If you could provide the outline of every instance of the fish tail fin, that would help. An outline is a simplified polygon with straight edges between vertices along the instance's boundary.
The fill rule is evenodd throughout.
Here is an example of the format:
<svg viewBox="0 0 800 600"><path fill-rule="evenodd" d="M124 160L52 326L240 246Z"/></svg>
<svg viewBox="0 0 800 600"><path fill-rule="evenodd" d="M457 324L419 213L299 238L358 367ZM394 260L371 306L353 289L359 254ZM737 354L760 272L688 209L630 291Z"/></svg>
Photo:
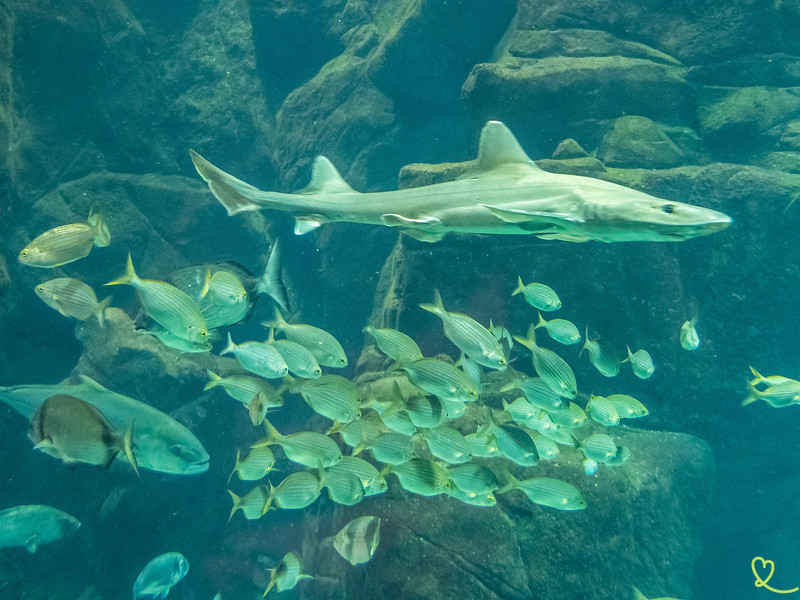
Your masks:
<svg viewBox="0 0 800 600"><path fill-rule="evenodd" d="M547 321L542 316L541 312L538 312L538 321L534 328L539 328L546 325Z"/></svg>
<svg viewBox="0 0 800 600"><path fill-rule="evenodd" d="M497 494L504 493L517 488L519 483L518 479L514 477L506 467L501 467L496 470L498 482L500 486L496 491Z"/></svg>
<svg viewBox="0 0 800 600"><path fill-rule="evenodd" d="M240 497L230 490L227 490L231 497L233 504L231 511L229 515L228 522L230 522L232 518L237 511L241 509L241 504L242 498Z"/></svg>
<svg viewBox="0 0 800 600"><path fill-rule="evenodd" d="M758 400L758 391L755 386L752 382L748 382L747 386L748 390L748 394L742 402L741 405L746 406Z"/></svg>
<svg viewBox="0 0 800 600"><path fill-rule="evenodd" d="M277 581L276 573L276 569L270 569L270 579L268 584L262 596L262 598L266 597L271 590L275 585Z"/></svg>
<svg viewBox="0 0 800 600"><path fill-rule="evenodd" d="M515 340L524 346L531 350L537 348L535 332L536 325L530 324L526 337L513 336Z"/></svg>
<svg viewBox="0 0 800 600"><path fill-rule="evenodd" d="M130 463L137 476L141 479L141 475L138 467L138 463L133 450L133 437L135 418L131 423L130 427L124 432L122 439L122 448L127 459Z"/></svg>
<svg viewBox="0 0 800 600"><path fill-rule="evenodd" d="M630 348L627 344L626 346L627 354L627 358L624 359L619 362L623 363L631 361L633 354Z"/></svg>
<svg viewBox="0 0 800 600"><path fill-rule="evenodd" d="M275 489L274 485L270 481L269 486L269 493L266 501L262 509L261 516L265 515L270 510L273 508L272 505L274 498L274 493ZM270 589L268 587L267 591Z"/></svg>
<svg viewBox="0 0 800 600"><path fill-rule="evenodd" d="M274 319L270 321L265 321L261 324L266 327L271 327L279 330L283 330L288 324L284 318L279 308L276 305Z"/></svg>
<svg viewBox="0 0 800 600"><path fill-rule="evenodd" d="M230 483L230 479L231 480L234 473L236 473L241 463L241 452L238 448L237 451L235 465L228 478L226 485Z"/></svg>
<svg viewBox="0 0 800 600"><path fill-rule="evenodd" d="M584 344L579 352L579 357L582 356L583 351L586 350L590 342L588 331L588 323L585 328Z"/></svg>
<svg viewBox="0 0 800 600"><path fill-rule="evenodd" d="M200 297L201 299L206 297L210 289L211 279L211 273L210 266L206 268L205 276L203 282L203 286L201 290Z"/></svg>
<svg viewBox="0 0 800 600"><path fill-rule="evenodd" d="M105 286L116 285L134 285L140 281L141 281L135 272L130 253L128 254L125 273L116 279L104 284Z"/></svg>
<svg viewBox="0 0 800 600"><path fill-rule="evenodd" d="M91 209L87 220L90 226L94 227L94 245L98 247L104 247L110 245L110 232L102 213L96 211Z"/></svg>
<svg viewBox="0 0 800 600"><path fill-rule="evenodd" d="M223 378L214 372L207 369L206 372L209 378L209 382L204 386L203 391L207 391L221 384Z"/></svg>
<svg viewBox="0 0 800 600"><path fill-rule="evenodd" d="M518 276L518 279L517 286L513 292L512 291L512 296L516 295L522 292L525 286L524 285L522 281L520 276Z"/></svg>
<svg viewBox="0 0 800 600"><path fill-rule="evenodd" d="M264 417L263 423L266 433L265 445L270 445L279 441L283 437L277 429L273 426L269 420Z"/></svg>
<svg viewBox="0 0 800 600"><path fill-rule="evenodd" d="M236 347L232 339L230 332L228 332L227 339L227 344L224 349L220 352L220 356L230 353L233 353Z"/></svg>
<svg viewBox="0 0 800 600"><path fill-rule="evenodd" d="M422 309L441 317L446 314L440 294L438 289L434 289L434 296L433 303L424 303L419 305Z"/></svg>
<svg viewBox="0 0 800 600"><path fill-rule="evenodd" d="M94 313L98 321L99 326L104 329L105 325L105 311L110 305L112 298L111 294L104 299L98 303L97 307Z"/></svg>
<svg viewBox="0 0 800 600"><path fill-rule="evenodd" d="M631 600L648 600L636 586L632 586L632 593Z"/></svg>
<svg viewBox="0 0 800 600"><path fill-rule="evenodd" d="M281 276L282 270L282 263L280 257L279 241L276 237L271 249L264 272L257 282L256 287L257 293L265 293L270 296L277 305L282 309L287 312L289 311L289 303L286 285Z"/></svg>
<svg viewBox="0 0 800 600"><path fill-rule="evenodd" d="M754 386L761 382L765 380L765 377L761 374L754 368L750 365L749 368L755 379L752 383Z"/></svg>

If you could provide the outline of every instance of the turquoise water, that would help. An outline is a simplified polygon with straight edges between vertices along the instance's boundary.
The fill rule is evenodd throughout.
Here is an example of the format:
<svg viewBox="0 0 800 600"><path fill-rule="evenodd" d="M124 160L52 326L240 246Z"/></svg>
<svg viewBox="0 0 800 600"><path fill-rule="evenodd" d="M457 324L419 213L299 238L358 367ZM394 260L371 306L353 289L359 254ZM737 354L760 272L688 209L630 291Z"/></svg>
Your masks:
<svg viewBox="0 0 800 600"><path fill-rule="evenodd" d="M796 377L794 291L797 287L795 229L798 196L797 9L793 3L665 6L659 3L421 2L216 2L197 0L157 9L145 2L51 4L8 1L0 7L0 233L0 333L0 385L53 384L80 374L171 416L209 452L208 471L184 475L143 468L140 480L121 457L108 466L68 465L37 450L28 438L30 416L0 405L0 508L42 503L67 512L83 523L78 532L30 553L21 547L0 549L0 598L127 598L146 562L165 552L182 552L191 567L169 598L260 598L272 569L288 551L299 551L313 580L301 580L286 598L629 598L635 585L648 597L750 599L775 593L754 585L754 557L775 561L770 588L787 591L799 584L793 406L776 409L761 401L742 407L751 365L763 374ZM403 490L395 475L387 474L389 491L346 507L322 496L306 509L272 511L252 522L231 512L230 490L241 496L260 482L228 481L237 454L265 436L241 405L219 389L205 390L207 371L243 373L231 358L217 359L229 330L235 342L264 340L276 306L266 293L256 298L246 320L212 333L212 353L180 353L133 329L153 326L129 286L102 286L121 275L129 252L140 276L160 281L186 266L236 263L236 273L262 274L274 241L280 240L290 321L323 327L343 345L349 365L323 369L363 384L397 374L362 329L368 324L407 332L427 357L460 358L437 317L419 308L439 290L446 308L522 336L539 315L514 291L518 276L556 289L563 308L544 316L568 319L618 350L646 348L656 366L652 378L639 380L625 363L616 378L602 377L578 346L560 346L537 329L537 342L561 355L574 370L582 409L591 395L630 394L647 406L649 415L607 428L593 421L573 437L606 431L632 452L628 463L586 475L579 450L562 443L560 457L529 468L510 466L517 478L545 476L568 480L587 500L586 510L562 511L533 503L520 491L497 493L497 507L473 507L443 495L426 497ZM290 214L266 209L229 217L194 169L188 150L194 149L220 168L261 189L290 193L308 184L315 155L326 155L355 190L375 193L451 179L457 172L405 165L473 160L485 121L504 121L529 156L548 172L594 176L662 198L725 212L734 220L726 230L680 242L577 243L526 236L451 234L431 245L382 226L335 222L298 237ZM38 235L60 225L86 222L90 209L102 211L112 236L109 247L93 247L87 257L48 270L19 263L16 255ZM77 277L111 300L106 326L63 316L37 298L34 287L54 277ZM350 519L373 514L382 517L381 541L369 563L353 567L335 553L330 540ZM290 390L269 418L281 432L326 431L330 423ZM511 375L486 368L479 403L498 411L520 394L499 391ZM696 316L700 345L694 352L680 348L680 324ZM508 357L513 370L534 376L530 352L517 343ZM467 415L452 422L464 434L489 422L471 402ZM276 449L277 468L267 479L276 486L298 466ZM583 149L571 152L558 145L569 137ZM489 459L500 474L509 460Z"/></svg>

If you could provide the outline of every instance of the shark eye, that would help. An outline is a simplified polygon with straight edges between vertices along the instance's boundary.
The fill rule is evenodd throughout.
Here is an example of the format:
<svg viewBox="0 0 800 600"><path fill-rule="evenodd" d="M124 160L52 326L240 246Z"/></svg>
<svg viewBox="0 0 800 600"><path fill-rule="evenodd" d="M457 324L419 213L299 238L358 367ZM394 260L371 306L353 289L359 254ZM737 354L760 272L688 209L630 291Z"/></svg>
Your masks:
<svg viewBox="0 0 800 600"><path fill-rule="evenodd" d="M674 204L663 204L661 207L662 212L667 213L669 214L674 213L675 209L676 208Z"/></svg>

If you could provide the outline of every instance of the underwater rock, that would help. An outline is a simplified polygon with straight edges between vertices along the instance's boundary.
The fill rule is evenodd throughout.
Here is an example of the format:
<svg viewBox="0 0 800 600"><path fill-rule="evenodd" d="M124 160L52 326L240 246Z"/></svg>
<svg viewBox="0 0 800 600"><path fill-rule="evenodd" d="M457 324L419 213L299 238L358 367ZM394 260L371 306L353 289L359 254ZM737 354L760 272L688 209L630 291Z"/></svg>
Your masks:
<svg viewBox="0 0 800 600"><path fill-rule="evenodd" d="M785 124L780 135L779 144L779 148L783 150L800 150L800 119L794 119Z"/></svg>
<svg viewBox="0 0 800 600"><path fill-rule="evenodd" d="M710 505L714 468L713 452L705 442L690 435L623 428L615 431L614 437L632 451L630 461L620 468L602 467L595 476L584 476L578 451L565 449L560 458L523 471L528 476L549 476L565 479L580 489L589 505L584 511L564 512L532 504L521 492L513 491L498 495L497 507L472 507L445 496L426 498L403 492L390 474L388 493L368 498L356 507L331 506L305 521L304 560L315 577L299 591L301 598L326 599L369 596L456 600L466 598L560 600L564 598L593 598L597 600L618 600L631 583L670 591L678 597L689 597L696 561L700 553L699 537ZM370 562L351 569L323 538L334 535L349 520L364 513L381 517L381 542Z"/></svg>
<svg viewBox="0 0 800 600"><path fill-rule="evenodd" d="M618 118L604 137L597 152L597 157L607 165L616 167L637 168L667 168L676 166L685 162L685 156L681 150L664 132L656 123L645 117L631 115Z"/></svg>
<svg viewBox="0 0 800 600"><path fill-rule="evenodd" d="M705 88L700 91L698 102L698 118L702 136L719 151L730 155L741 154L745 147L753 153L772 146L777 142L784 129L780 126L798 118L800 114L800 87L790 88L780 88L761 86L734 89L722 88Z"/></svg>
<svg viewBox="0 0 800 600"><path fill-rule="evenodd" d="M568 57L555 56L541 59L507 57L496 63L483 63L475 66L463 86L463 94L470 112L476 121L482 122L491 118L500 118L515 131L530 155L552 154L551 137L563 138L564 134L581 139L592 146L598 144L604 128L597 122L629 114L645 116L657 121L675 124L690 124L694 118L694 102L691 89L684 78L685 68L644 59L619 56L599 57Z"/></svg>
<svg viewBox="0 0 800 600"><path fill-rule="evenodd" d="M773 152L769 153L762 158L760 162L760 166L766 169L781 171L789 173L800 174L800 152Z"/></svg>
<svg viewBox="0 0 800 600"><path fill-rule="evenodd" d="M711 86L738 87L759 86L789 87L800 85L800 57L781 53L770 54L750 54L715 63L695 66L690 68L687 76L689 80Z"/></svg>
<svg viewBox="0 0 800 600"><path fill-rule="evenodd" d="M589 155L580 145L577 141L571 138L567 138L559 143L552 155L552 159L568 159L583 158L589 156Z"/></svg>

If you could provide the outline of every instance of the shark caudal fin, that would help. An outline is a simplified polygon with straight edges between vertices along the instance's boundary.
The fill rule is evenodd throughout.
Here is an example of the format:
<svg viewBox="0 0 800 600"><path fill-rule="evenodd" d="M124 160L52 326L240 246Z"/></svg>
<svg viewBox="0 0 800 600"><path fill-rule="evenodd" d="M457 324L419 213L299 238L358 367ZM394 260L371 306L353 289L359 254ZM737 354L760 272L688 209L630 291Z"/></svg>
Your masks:
<svg viewBox="0 0 800 600"><path fill-rule="evenodd" d="M190 150L191 158L198 173L206 182L214 195L226 209L229 216L242 212L256 210L265 207L256 200L263 192L223 171L192 150Z"/></svg>

